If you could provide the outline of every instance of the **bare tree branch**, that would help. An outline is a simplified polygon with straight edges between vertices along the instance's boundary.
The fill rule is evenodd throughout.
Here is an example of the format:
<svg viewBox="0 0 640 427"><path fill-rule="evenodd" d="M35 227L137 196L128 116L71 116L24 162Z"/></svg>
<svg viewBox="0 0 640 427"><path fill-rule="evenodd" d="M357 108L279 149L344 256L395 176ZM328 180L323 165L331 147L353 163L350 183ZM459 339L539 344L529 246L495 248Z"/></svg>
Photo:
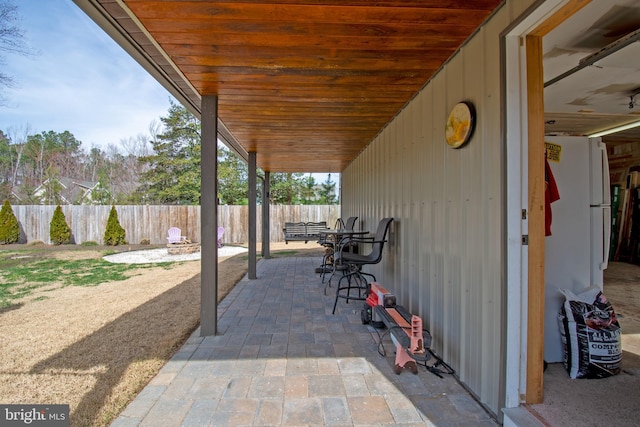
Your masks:
<svg viewBox="0 0 640 427"><path fill-rule="evenodd" d="M25 41L25 34L23 30L19 25L20 19L18 12L18 7L9 0L0 1L0 52L5 53L25 55L31 55L32 53L29 47ZM15 83L14 77L4 72L0 71L0 83L0 87L13 87ZM6 60L4 56L0 56L0 70L6 65ZM4 105L4 98L0 92L0 105Z"/></svg>

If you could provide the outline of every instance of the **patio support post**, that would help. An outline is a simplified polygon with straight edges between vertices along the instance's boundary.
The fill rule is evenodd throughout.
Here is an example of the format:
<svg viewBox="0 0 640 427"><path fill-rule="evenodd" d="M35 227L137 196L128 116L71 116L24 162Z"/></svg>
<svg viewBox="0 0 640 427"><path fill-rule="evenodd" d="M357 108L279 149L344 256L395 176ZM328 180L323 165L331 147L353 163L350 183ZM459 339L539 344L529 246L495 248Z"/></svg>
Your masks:
<svg viewBox="0 0 640 427"><path fill-rule="evenodd" d="M249 239L248 254L249 258L248 271L248 278L251 280L257 278L256 271L256 266L257 226L257 153L253 151L248 153L249 156L248 161L249 177L248 181L249 189L249 201L248 206L249 220L248 235Z"/></svg>
<svg viewBox="0 0 640 427"><path fill-rule="evenodd" d="M263 259L270 259L270 172L265 172L265 176L263 184L263 196L262 219L262 255Z"/></svg>
<svg viewBox="0 0 640 427"><path fill-rule="evenodd" d="M217 335L217 304L218 282L218 263L211 260L217 261L218 256L217 235L218 214L217 209L217 118L218 96L203 96L201 103L201 195L200 199L201 211L201 296L200 319L200 336Z"/></svg>

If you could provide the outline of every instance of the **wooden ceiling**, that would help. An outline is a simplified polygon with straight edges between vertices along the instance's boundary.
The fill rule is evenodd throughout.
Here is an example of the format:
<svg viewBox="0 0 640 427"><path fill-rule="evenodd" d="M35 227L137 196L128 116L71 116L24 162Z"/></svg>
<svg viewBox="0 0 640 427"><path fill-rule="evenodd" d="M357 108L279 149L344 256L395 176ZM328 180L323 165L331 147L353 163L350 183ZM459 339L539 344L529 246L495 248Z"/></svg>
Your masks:
<svg viewBox="0 0 640 427"><path fill-rule="evenodd" d="M500 4L502 0L298 0L224 1L74 0L84 10L176 96L199 114L200 96L217 95L224 139L240 152L256 151L258 167L271 172L341 172Z"/></svg>

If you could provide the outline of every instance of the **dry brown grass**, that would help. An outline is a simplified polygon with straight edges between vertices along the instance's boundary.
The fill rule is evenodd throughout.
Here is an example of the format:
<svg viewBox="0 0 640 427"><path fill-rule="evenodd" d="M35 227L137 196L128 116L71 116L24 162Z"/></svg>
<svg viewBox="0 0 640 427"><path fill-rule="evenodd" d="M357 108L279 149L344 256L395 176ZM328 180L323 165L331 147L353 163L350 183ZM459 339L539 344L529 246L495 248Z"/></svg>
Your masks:
<svg viewBox="0 0 640 427"><path fill-rule="evenodd" d="M105 283L91 287L60 287L53 284L46 293L47 299L34 299L33 295L16 309L0 313L0 403L69 404L71 409L71 426L105 426L111 422L149 381L199 325L200 263L192 261L175 264L170 270L160 267L135 271L140 274L123 281ZM219 260L219 299L223 298L247 272L246 254ZM101 256L100 251L90 248L67 250L56 248L50 255L63 259ZM297 252L296 255L316 255L320 253L317 244L290 245L282 249L292 250L303 248L312 251Z"/></svg>

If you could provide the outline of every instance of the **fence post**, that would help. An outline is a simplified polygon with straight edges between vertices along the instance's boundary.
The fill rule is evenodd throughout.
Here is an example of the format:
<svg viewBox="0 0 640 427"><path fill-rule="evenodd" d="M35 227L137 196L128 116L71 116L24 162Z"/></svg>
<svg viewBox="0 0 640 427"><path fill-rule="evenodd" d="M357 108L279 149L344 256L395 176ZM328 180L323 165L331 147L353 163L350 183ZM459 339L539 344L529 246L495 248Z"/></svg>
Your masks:
<svg viewBox="0 0 640 427"><path fill-rule="evenodd" d="M125 229L127 241L131 244L139 244L141 239L149 239L152 245L165 244L168 228L175 226L182 229L184 235L196 240L201 233L201 206L140 205L116 205L120 222ZM340 205L324 205L320 206L306 205L291 206L285 205L270 205L269 219L264 223L269 225L268 236L269 242L282 242L284 222L304 221L317 215L319 221L326 221L329 226L333 226L339 215ZM103 237L110 206L90 205L64 205L63 210L77 245L91 240L101 244ZM49 242L49 225L55 206L43 205L13 205L13 209L21 228L20 243L30 243L36 241ZM247 217L248 206L219 206L220 215L218 223L225 228L225 244L245 244L249 241Z"/></svg>

